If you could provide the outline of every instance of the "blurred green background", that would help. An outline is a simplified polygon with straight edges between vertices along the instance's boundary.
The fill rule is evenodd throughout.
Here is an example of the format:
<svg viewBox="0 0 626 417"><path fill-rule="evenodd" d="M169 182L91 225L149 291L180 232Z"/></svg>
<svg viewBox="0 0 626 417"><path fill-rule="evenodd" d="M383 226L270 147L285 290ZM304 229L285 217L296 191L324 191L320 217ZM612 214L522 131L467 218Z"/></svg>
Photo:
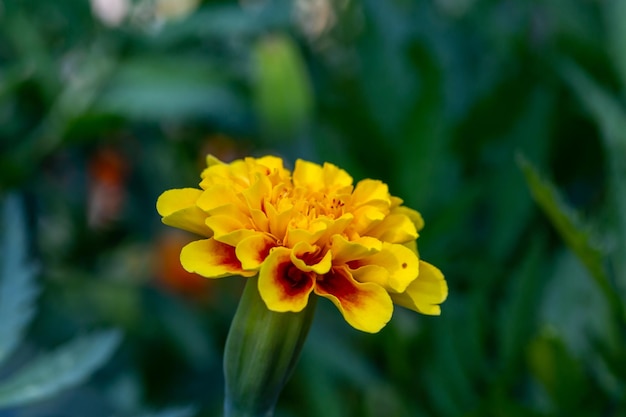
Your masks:
<svg viewBox="0 0 626 417"><path fill-rule="evenodd" d="M0 198L3 203L0 301L0 335L5 334L6 359L0 349L0 417L49 417L166 415L220 416L223 391L221 361L224 342L244 279L209 281L184 273L178 265L178 252L191 237L162 225L154 205L159 194L168 188L196 186L207 152L226 160L248 155L277 154L291 163L297 158L338 164L358 180L369 176L389 183L391 192L422 213L427 224L419 239L420 256L442 269L451 289L441 317L427 317L397 308L390 324L375 336L354 331L330 303L320 302L315 322L296 371L280 399L276 417L499 416L626 416L626 347L624 310L626 275L626 0L242 0L238 2L198 0L1 0L0 5ZM47 387L31 398L27 388Z"/></svg>

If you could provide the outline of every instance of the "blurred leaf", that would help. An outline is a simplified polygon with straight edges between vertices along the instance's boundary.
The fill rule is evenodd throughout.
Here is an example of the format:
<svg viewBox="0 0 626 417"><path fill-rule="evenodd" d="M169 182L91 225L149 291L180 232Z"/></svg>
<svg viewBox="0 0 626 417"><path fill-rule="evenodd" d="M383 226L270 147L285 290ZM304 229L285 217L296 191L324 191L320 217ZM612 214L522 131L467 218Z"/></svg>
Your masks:
<svg viewBox="0 0 626 417"><path fill-rule="evenodd" d="M120 64L117 72L113 75L109 85L95 104L95 111L117 114L128 118L142 120L163 121L206 116L229 119L240 117L244 112L244 105L227 84L227 79L206 60L176 57L144 57L131 59Z"/></svg>
<svg viewBox="0 0 626 417"><path fill-rule="evenodd" d="M192 407L186 407L182 408L172 408L156 412L144 413L136 417L190 417L196 413L196 409Z"/></svg>
<svg viewBox="0 0 626 417"><path fill-rule="evenodd" d="M2 232L0 236L0 350L0 365L21 341L25 328L35 313L35 307L34 302L38 292L34 279L36 268L27 261L27 246L24 208L16 195L9 195L4 200L2 222Z"/></svg>
<svg viewBox="0 0 626 417"><path fill-rule="evenodd" d="M597 358L599 342L606 349L612 352L621 352L620 330L603 293L590 276L587 270L580 261L571 251L564 250L556 256L553 273L547 280L547 285L543 293L540 311L540 322L548 324L558 330L559 336L570 352L578 358L584 359L585 363L589 364Z"/></svg>
<svg viewBox="0 0 626 417"><path fill-rule="evenodd" d="M317 361L302 359L297 369L293 383L301 381L302 385L299 392L305 392L308 394L303 396L303 408L309 411L306 415L310 416L341 417L347 415L346 404L345 399L342 394L341 384L333 374L324 369ZM288 385L287 389L292 388Z"/></svg>
<svg viewBox="0 0 626 417"><path fill-rule="evenodd" d="M623 152L626 148L626 112L624 108L612 95L608 93L573 62L569 61L564 61L561 66L562 73L566 81L570 84L574 91L578 96L581 103L593 117L599 125L603 133L604 142L606 150L610 152L620 150Z"/></svg>
<svg viewBox="0 0 626 417"><path fill-rule="evenodd" d="M409 413L403 403L404 401L396 387L388 384L371 385L364 395L365 399L364 403L361 408L363 417L385 417L389 416L400 417L408 416L415 417L419 415L415 413Z"/></svg>
<svg viewBox="0 0 626 417"><path fill-rule="evenodd" d="M441 162L445 157L443 152L451 138L446 129L442 96L443 78L434 55L425 45L415 44L410 49L412 61L420 77L421 87L415 98L414 106L408 109L409 113L404 122L402 132L396 139L397 146L401 148L402 152L396 152L397 159L393 165L394 173L400 186L406 193L407 204L417 207L425 207L432 202L438 183L434 180L441 171ZM386 107L386 111L395 111L378 98L378 106Z"/></svg>
<svg viewBox="0 0 626 417"><path fill-rule="evenodd" d="M577 94L582 105L587 109L601 129L604 142L605 153L609 162L610 183L611 189L609 198L613 204L613 213L617 223L615 228L617 243L617 247L612 258L617 276L617 280L622 288L626 288L626 235L626 110L614 97L609 94L576 65L570 62L565 62L562 67L563 75Z"/></svg>
<svg viewBox="0 0 626 417"><path fill-rule="evenodd" d="M465 410L470 410L478 404L479 400L478 392L482 378L487 378L484 353L483 338L481 332L484 321L480 313L485 304L489 303L481 293L474 297L473 303L456 304L459 299L447 299L446 304L446 317L437 318L437 323L432 334L434 348L430 358L423 363L423 369L419 369L419 380L423 386L429 400L440 415L447 415L451 416L462 415Z"/></svg>
<svg viewBox="0 0 626 417"><path fill-rule="evenodd" d="M297 46L287 35L273 35L261 39L254 49L254 60L256 72L254 81L256 105L262 127L268 139L291 139L299 133L310 120L313 103L313 95L308 74Z"/></svg>
<svg viewBox="0 0 626 417"><path fill-rule="evenodd" d="M190 38L221 38L231 40L239 38L243 39L254 36L276 27L287 27L292 17L291 2L284 0L272 0L255 5L255 11L246 9L237 4L206 4L185 19L169 23L151 39L154 44L160 47L167 47L178 42L188 42Z"/></svg>
<svg viewBox="0 0 626 417"><path fill-rule="evenodd" d="M517 160L525 176L526 180L534 199L548 217L555 228L567 245L576 255L588 270L614 310L623 320L623 312L621 302L614 291L606 273L603 261L604 253L597 247L589 230L574 211L566 205L552 184L542 179L535 168L523 155L519 154Z"/></svg>
<svg viewBox="0 0 626 417"><path fill-rule="evenodd" d="M510 284L509 288L510 292L503 306L503 312L498 316L500 328L498 333L501 345L502 365L509 371L515 371L516 362L522 356L523 350L531 336L537 319L537 300L541 293L541 284L547 280L540 267L546 247L545 240L540 235L531 241L526 251L521 254L519 264L514 268L509 280Z"/></svg>
<svg viewBox="0 0 626 417"><path fill-rule="evenodd" d="M63 85L64 87L51 102L48 111L38 124L26 135L17 142L15 147L4 154L0 154L0 165L3 169L3 175L0 179L0 187L17 183L38 167L42 159L57 148L62 143L65 133L75 118L79 117L90 108L110 74L114 66L113 60L100 49L101 45L94 45L91 50L82 56L79 63Z"/></svg>
<svg viewBox="0 0 626 417"><path fill-rule="evenodd" d="M559 409L573 411L583 402L583 394L586 389L587 382L581 365L568 351L562 341L556 334L546 328L529 346L528 357L530 369L533 375L542 385L554 403Z"/></svg>
<svg viewBox="0 0 626 417"><path fill-rule="evenodd" d="M44 399L53 395L65 389L79 384L98 368L106 362L121 341L121 334L113 329L108 331L102 331L78 338L60 347L55 351L41 356L28 364L0 384L0 407L16 406Z"/></svg>
<svg viewBox="0 0 626 417"><path fill-rule="evenodd" d="M196 370L206 369L220 358L221 358L221 353L216 352L215 345L212 334L208 333L202 329L202 325L197 314L195 314L184 304L175 298L158 295L158 305L154 306L154 310L159 313L154 314L162 321L164 328L164 333L170 335L172 342L184 352L184 356Z"/></svg>
<svg viewBox="0 0 626 417"><path fill-rule="evenodd" d="M11 18L3 19L3 28L14 49L18 54L15 61L29 78L35 79L48 97L52 98L54 94L58 91L60 84L55 78L54 73L54 63L47 49L46 40L36 24L24 10L11 15Z"/></svg>
<svg viewBox="0 0 626 417"><path fill-rule="evenodd" d="M530 155L537 160L544 160L547 153L548 146L554 114L555 100L550 93L538 88L534 91L530 92L511 130L505 137L509 139L500 144L493 144L490 148L490 163L499 175L490 174L485 179L490 185L488 191L490 200L490 204L493 208L492 218L493 228L490 239L489 252L495 260L502 260L511 255L519 243L521 235L526 231L534 206L533 202L526 193L520 193L519 190L525 188L524 179L513 162L516 148L523 149L524 153Z"/></svg>
<svg viewBox="0 0 626 417"><path fill-rule="evenodd" d="M414 46L412 29L416 26L428 25L428 20L423 12L414 14L416 5L409 2L402 3L362 0L364 27L356 46L363 62L358 71L360 85L365 103L369 109L369 116L376 124L388 144L399 146L405 139L400 128L405 121L411 119L415 98L419 97L420 102L434 98L431 93L440 89L440 83L438 78L434 80L430 77L434 75L431 71L438 63L433 60L431 45L425 44L418 46L423 49L417 54L417 59L424 59L424 65L414 66L416 57L410 49ZM439 111L436 105L432 109L425 107L429 111ZM437 124L441 121L430 120ZM431 115L420 115L424 118Z"/></svg>
<svg viewBox="0 0 626 417"><path fill-rule="evenodd" d="M626 93L626 51L625 47L626 43L626 0L609 0L604 3L606 23L608 35L608 45L612 60L621 79L623 92Z"/></svg>

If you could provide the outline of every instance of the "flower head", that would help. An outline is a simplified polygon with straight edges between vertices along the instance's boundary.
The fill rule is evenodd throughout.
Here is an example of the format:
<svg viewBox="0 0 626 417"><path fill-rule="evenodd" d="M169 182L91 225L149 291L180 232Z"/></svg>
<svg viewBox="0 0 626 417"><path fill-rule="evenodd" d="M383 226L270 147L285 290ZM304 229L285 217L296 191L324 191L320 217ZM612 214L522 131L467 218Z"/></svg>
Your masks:
<svg viewBox="0 0 626 417"><path fill-rule="evenodd" d="M258 275L258 290L268 309L277 312L299 312L305 308L312 293L332 301L349 324L362 331L377 332L391 319L394 303L424 314L440 315L440 305L447 296L447 286L442 274L437 268L419 259L416 240L424 221L418 212L402 205L402 200L389 194L387 185L377 180L365 179L353 186L353 179L347 172L327 162L323 166L298 159L292 172L285 168L280 158L271 156L240 159L227 164L208 155L207 167L201 174L200 189L189 188L168 190L158 198L157 209L165 224L192 232L206 238L188 243L181 251L181 263L186 270L210 278L238 275L249 277Z"/></svg>

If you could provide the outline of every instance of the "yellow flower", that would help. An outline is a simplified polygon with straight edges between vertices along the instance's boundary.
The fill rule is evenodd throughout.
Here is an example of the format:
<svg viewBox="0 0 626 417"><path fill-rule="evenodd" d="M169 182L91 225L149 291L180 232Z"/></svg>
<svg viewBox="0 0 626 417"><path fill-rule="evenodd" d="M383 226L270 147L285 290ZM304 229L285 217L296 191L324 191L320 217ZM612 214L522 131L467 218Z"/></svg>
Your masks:
<svg viewBox="0 0 626 417"><path fill-rule="evenodd" d="M402 205L402 200L389 194L387 185L377 180L365 179L354 186L352 176L329 162L322 166L298 159L292 173L283 167L283 161L277 157L245 158L226 164L211 156L207 156L207 167L201 174L200 189L189 188L168 190L158 198L157 209L165 224L195 233L206 238L189 243L181 251L181 263L186 270L210 278L238 275L249 277L258 275L258 290L268 309L277 312L299 312L305 308L311 293L330 299L350 325L365 332L378 332L391 319L394 303L430 316L440 314L440 305L447 296L447 285L439 269L419 259L416 240L424 221L418 212Z"/></svg>

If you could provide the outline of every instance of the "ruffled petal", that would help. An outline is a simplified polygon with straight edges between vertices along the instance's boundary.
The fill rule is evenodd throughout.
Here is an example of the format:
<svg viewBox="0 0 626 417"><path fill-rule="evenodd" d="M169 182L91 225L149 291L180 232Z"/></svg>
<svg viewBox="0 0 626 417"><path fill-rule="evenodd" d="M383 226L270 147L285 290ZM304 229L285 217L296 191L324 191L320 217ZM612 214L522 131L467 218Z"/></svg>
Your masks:
<svg viewBox="0 0 626 417"><path fill-rule="evenodd" d="M241 262L243 269L248 270L257 270L268 256L271 249L277 245L274 239L265 233L260 233L244 238L236 247L236 256Z"/></svg>
<svg viewBox="0 0 626 417"><path fill-rule="evenodd" d="M231 186L224 184L215 184L206 189L198 199L197 204L201 209L209 214L214 214L216 210L222 207L236 207L240 212L247 208L242 199L236 194Z"/></svg>
<svg viewBox="0 0 626 417"><path fill-rule="evenodd" d="M242 194L250 210L262 210L264 201L267 197L271 195L272 189L272 185L268 177L257 174L256 178L252 185L248 188L242 191Z"/></svg>
<svg viewBox="0 0 626 417"><path fill-rule="evenodd" d="M418 276L419 270L418 258L415 252L403 245L397 244L391 244L384 242L381 251L373 255L363 259L348 263L352 269L357 269L362 266L369 265L375 265L383 267L388 273L388 281L385 288L391 291L398 292L403 292L415 279Z"/></svg>
<svg viewBox="0 0 626 417"><path fill-rule="evenodd" d="M366 265L360 267L357 269L349 269L355 279L359 282L370 282L375 283L381 286L386 289L389 289L389 271L383 267L378 265Z"/></svg>
<svg viewBox="0 0 626 417"><path fill-rule="evenodd" d="M332 236L330 244L333 252L333 261L337 264L341 264L365 258L379 252L382 248L382 243L377 239L370 237L364 237L352 240L347 240L344 236L337 234Z"/></svg>
<svg viewBox="0 0 626 417"><path fill-rule="evenodd" d="M329 190L340 192L351 192L352 186L353 178L344 170L330 163L324 163L322 170L323 177L325 188Z"/></svg>
<svg viewBox="0 0 626 417"><path fill-rule="evenodd" d="M353 279L347 268L333 268L330 272L322 277L318 277L315 288L315 293L332 301L342 314L346 321L356 329L366 332L375 333L382 329L392 316L393 306L390 296L381 286L373 283L360 283Z"/></svg>
<svg viewBox="0 0 626 417"><path fill-rule="evenodd" d="M293 182L296 187L306 187L313 191L320 191L323 187L323 171L321 166L315 163L298 159L295 164L295 167L293 173Z"/></svg>
<svg viewBox="0 0 626 417"><path fill-rule="evenodd" d="M306 242L300 242L296 244L291 252L290 257L293 264L302 271L308 272L311 271L317 274L325 274L330 270L331 266L332 255L330 251L328 251L321 257L321 250L318 246L312 245Z"/></svg>
<svg viewBox="0 0 626 417"><path fill-rule="evenodd" d="M300 271L291 261L290 256L291 250L281 247L277 247L272 250L261 266L259 273L259 279L258 284L259 292L269 310L277 312L298 312L304 309L308 302L309 296L314 287L315 281L315 273Z"/></svg>
<svg viewBox="0 0 626 417"><path fill-rule="evenodd" d="M392 214L403 214L409 217L409 218L413 223L417 232L421 231L424 226L424 222L423 218L419 212L408 207L404 206L400 206L392 209Z"/></svg>
<svg viewBox="0 0 626 417"><path fill-rule="evenodd" d="M316 243L328 230L329 225L331 222L326 219L316 219L309 224L307 229L295 228L288 228L286 233L285 242L285 246L293 247L300 242L305 242L311 244Z"/></svg>
<svg viewBox="0 0 626 417"><path fill-rule="evenodd" d="M419 261L419 275L407 288L403 293L397 294L392 293L391 296L394 303L409 309L428 315L439 315L441 311L439 304L443 303L447 297L448 293L448 289L447 284L441 271L434 266L424 261Z"/></svg>
<svg viewBox="0 0 626 417"><path fill-rule="evenodd" d="M212 230L206 226L205 221L208 215L196 206L196 202L202 193L202 190L190 188L185 188L181 189L174 189L166 191L158 198L156 206L158 213L163 217L162 222L167 225L188 231L199 235L208 237L212 236Z"/></svg>
<svg viewBox="0 0 626 417"><path fill-rule="evenodd" d="M351 176L344 170L330 163L324 163L323 167L318 164L298 159L296 162L293 174L293 182L296 187L305 187L311 191L322 191L320 190L331 191L350 192L353 180Z"/></svg>
<svg viewBox="0 0 626 417"><path fill-rule="evenodd" d="M382 241L392 243L405 243L417 239L418 235L414 222L405 214L398 213L388 215L379 223L366 233L370 236L376 237Z"/></svg>
<svg viewBox="0 0 626 417"><path fill-rule="evenodd" d="M359 235L365 235L371 229L381 222L386 217L386 213L376 206L365 205L353 210L354 219L351 226Z"/></svg>
<svg viewBox="0 0 626 417"><path fill-rule="evenodd" d="M279 212L271 203L267 202L265 205L265 212L267 215L268 221L268 225L270 233L278 239L281 240L285 239L286 234L288 226L293 214L293 210L289 209Z"/></svg>
<svg viewBox="0 0 626 417"><path fill-rule="evenodd" d="M278 181L285 180L289 179L290 172L284 168L283 162L281 158L274 156L265 156L257 159L257 163L266 167L270 169L269 177L274 179Z"/></svg>
<svg viewBox="0 0 626 417"><path fill-rule="evenodd" d="M363 205L370 205L382 210L388 210L391 203L391 197L388 190L388 186L381 181L369 179L365 179L358 182L352 195L352 207L359 207Z"/></svg>
<svg viewBox="0 0 626 417"><path fill-rule="evenodd" d="M253 229L251 224L246 221L245 223L236 217L228 215L218 215L208 217L205 223L213 232L215 239L221 242L233 246L237 246L244 238L260 233Z"/></svg>
<svg viewBox="0 0 626 417"><path fill-rule="evenodd" d="M251 276L255 274L255 271L244 271L240 262L236 255L234 247L218 242L212 238L192 242L183 247L180 257L182 266L189 272L193 272L208 278L219 278L234 275Z"/></svg>

